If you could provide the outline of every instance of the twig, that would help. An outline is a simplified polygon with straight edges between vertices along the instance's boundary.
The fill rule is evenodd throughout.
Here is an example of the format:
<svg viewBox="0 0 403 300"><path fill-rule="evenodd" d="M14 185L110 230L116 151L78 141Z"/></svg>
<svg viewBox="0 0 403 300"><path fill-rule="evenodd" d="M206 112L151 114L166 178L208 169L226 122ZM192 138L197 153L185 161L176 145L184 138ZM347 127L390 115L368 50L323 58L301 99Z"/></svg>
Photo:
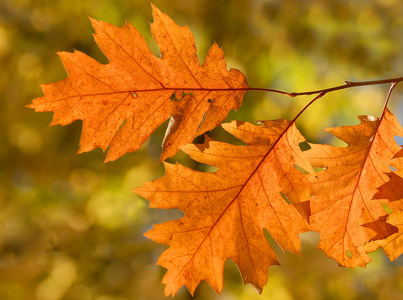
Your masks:
<svg viewBox="0 0 403 300"><path fill-rule="evenodd" d="M391 83L397 83L401 81L403 81L403 77L398 77L400 78L385 79L381 80L363 81L358 82L349 81L345 81L345 84L330 88L312 91L302 92L293 92L291 93L283 91L271 89L257 88L250 87L248 90L261 91L273 92L278 93L292 97L300 96L304 95L323 94L322 96L327 93L335 91L349 88L353 87L364 86L384 84Z"/></svg>

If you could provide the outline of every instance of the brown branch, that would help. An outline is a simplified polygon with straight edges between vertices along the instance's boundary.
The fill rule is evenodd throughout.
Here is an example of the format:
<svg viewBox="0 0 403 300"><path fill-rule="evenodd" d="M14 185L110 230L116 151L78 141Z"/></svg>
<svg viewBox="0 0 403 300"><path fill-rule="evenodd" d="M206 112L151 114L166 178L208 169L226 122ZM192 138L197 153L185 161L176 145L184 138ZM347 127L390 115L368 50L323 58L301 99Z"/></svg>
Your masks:
<svg viewBox="0 0 403 300"><path fill-rule="evenodd" d="M289 96L289 97L293 97L305 95L322 94L322 96L327 93L335 91L349 88L353 87L364 86L384 84L391 83L397 83L401 81L403 81L403 77L399 77L397 78L385 79L381 80L363 81L358 82L349 81L345 81L345 84L330 88L312 91L302 92L293 92L291 93L283 91L271 89L257 88L250 88L247 90L262 91L273 92L278 93Z"/></svg>

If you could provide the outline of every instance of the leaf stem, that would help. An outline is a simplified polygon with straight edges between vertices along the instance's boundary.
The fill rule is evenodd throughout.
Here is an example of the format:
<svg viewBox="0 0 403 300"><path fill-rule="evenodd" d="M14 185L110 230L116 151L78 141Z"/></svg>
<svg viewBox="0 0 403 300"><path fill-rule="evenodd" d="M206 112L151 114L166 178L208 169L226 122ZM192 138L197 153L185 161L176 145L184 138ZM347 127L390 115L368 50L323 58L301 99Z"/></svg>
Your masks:
<svg viewBox="0 0 403 300"><path fill-rule="evenodd" d="M312 104L317 100L320 98L321 98L328 92L325 92L323 91L307 104L296 116L292 121L292 123L296 122L296 121L303 112Z"/></svg>
<svg viewBox="0 0 403 300"><path fill-rule="evenodd" d="M387 98L386 98L384 107L382 116L383 116L386 110L391 94L393 90L394 89L398 82L394 81L396 82L392 82L391 86L388 93Z"/></svg>

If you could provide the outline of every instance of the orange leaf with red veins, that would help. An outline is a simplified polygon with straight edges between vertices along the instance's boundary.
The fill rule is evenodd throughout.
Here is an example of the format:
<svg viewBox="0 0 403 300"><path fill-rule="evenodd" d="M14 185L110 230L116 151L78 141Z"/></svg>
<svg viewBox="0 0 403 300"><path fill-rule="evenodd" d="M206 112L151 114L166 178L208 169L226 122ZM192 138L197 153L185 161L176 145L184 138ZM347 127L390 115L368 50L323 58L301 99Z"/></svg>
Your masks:
<svg viewBox="0 0 403 300"><path fill-rule="evenodd" d="M308 161L301 151L298 144L305 140L294 124L286 120L264 121L262 127L243 122L234 122L223 125L224 129L245 142L247 146L236 146L207 139L200 145L191 144L180 148L193 159L202 163L218 167L218 171L211 173L198 172L184 167L179 164L174 165L165 163L166 175L157 180L145 183L143 187L137 188L135 192L150 201L150 207L168 209L178 208L186 214L181 219L157 225L145 235L154 241L171 246L160 257L157 263L168 270L162 282L166 284L166 295L175 294L182 285L186 285L192 294L201 281L206 280L218 294L223 286L223 276L224 264L228 258L232 259L238 266L245 284L250 282L260 293L267 281L268 266L279 263L262 230L266 229L282 249L300 253L300 240L298 235L309 230L307 219L309 215L309 199L312 193L312 188L306 177L293 165L297 165L309 172L315 173Z"/></svg>
<svg viewBox="0 0 403 300"><path fill-rule="evenodd" d="M215 42L209 51L204 64L200 65L197 57L193 36L188 27L179 27L165 14L153 6L154 23L151 24L151 31L161 53L161 58L155 57L150 51L144 39L134 27L128 23L121 28L91 19L95 31L95 40L110 62L103 65L79 51L72 53L58 53L69 75L65 80L54 83L42 85L44 96L33 100L29 106L40 112L55 111L51 125L67 125L78 119L83 120L83 126L79 152L85 152L100 147L105 151L109 146L106 161L113 161L126 153L138 150L154 130L171 117L163 145L161 160L171 157L179 150L179 146L191 143L196 136L212 129L221 123L231 109L238 109L242 102L244 94L248 87L245 77L240 71L233 69L227 71L222 51Z"/></svg>
<svg viewBox="0 0 403 300"><path fill-rule="evenodd" d="M403 253L403 213L402 209L403 197L403 150L400 150L390 162L390 165L397 169L396 171L387 173L389 181L382 185L374 196L374 199L387 199L391 201L388 206L393 210L399 210L391 213L387 217L387 224L396 228L396 232L385 239L381 239L372 241L364 246L364 250L368 253L374 251L380 247L384 249L385 254L393 261Z"/></svg>
<svg viewBox="0 0 403 300"><path fill-rule="evenodd" d="M362 248L364 244L374 238L385 238L395 232L391 226L381 226L378 218L387 215L381 203L389 204L389 200L372 200L377 191L377 188L389 180L385 172L390 171L389 166L390 159L401 149L394 141L394 135L403 135L403 129L394 116L386 108L381 119L368 116L360 116L361 123L357 125L325 129L347 143L349 147L335 147L327 145L311 144L311 149L304 152L313 166L326 168L317 174L318 179L312 183L316 194L311 199L311 228L321 234L319 248L323 249L328 256L334 258L340 265L349 267L364 266L371 260Z"/></svg>

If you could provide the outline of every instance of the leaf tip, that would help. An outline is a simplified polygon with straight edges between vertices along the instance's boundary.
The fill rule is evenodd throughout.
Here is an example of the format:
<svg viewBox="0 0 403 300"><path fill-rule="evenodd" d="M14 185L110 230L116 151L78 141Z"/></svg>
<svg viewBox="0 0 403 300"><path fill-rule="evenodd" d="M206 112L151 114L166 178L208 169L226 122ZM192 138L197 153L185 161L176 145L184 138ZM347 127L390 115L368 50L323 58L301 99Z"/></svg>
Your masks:
<svg viewBox="0 0 403 300"><path fill-rule="evenodd" d="M33 102L31 102L31 103L26 105L25 107L35 109L35 106Z"/></svg>
<svg viewBox="0 0 403 300"><path fill-rule="evenodd" d="M263 288L259 286L252 284L251 283L252 287L256 290L255 291L259 293L259 295L261 295L263 291Z"/></svg>
<svg viewBox="0 0 403 300"><path fill-rule="evenodd" d="M98 27L99 28L101 21L99 21L93 18L88 16L89 19L91 23L91 25L95 30L96 32ZM96 35L96 33L93 34Z"/></svg>
<svg viewBox="0 0 403 300"><path fill-rule="evenodd" d="M153 224L153 228L149 230L144 233L143 232L143 236L147 238L152 240L151 235L152 237L151 230L152 232L155 226ZM136 190L138 189L133 189L133 191L137 194L135 190Z"/></svg>
<svg viewBox="0 0 403 300"><path fill-rule="evenodd" d="M165 162L169 157L164 151L165 148L163 148L163 150L161 154L159 159L159 163L163 163L165 167Z"/></svg>
<svg viewBox="0 0 403 300"><path fill-rule="evenodd" d="M152 9L153 18L154 17L157 15L163 14L159 8L155 6L152 2L150 2Z"/></svg>

